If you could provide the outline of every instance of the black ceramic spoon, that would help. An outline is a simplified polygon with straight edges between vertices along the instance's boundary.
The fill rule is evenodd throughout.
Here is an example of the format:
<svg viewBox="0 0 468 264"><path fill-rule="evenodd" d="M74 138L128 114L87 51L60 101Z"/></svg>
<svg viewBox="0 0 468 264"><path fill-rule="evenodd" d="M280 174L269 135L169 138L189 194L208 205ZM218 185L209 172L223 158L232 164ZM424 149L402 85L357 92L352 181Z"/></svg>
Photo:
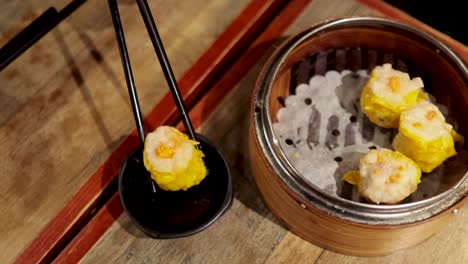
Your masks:
<svg viewBox="0 0 468 264"><path fill-rule="evenodd" d="M205 155L204 162L208 170L208 174L200 184L192 187L185 191L178 191L174 192L161 190L152 180L149 173L143 165L142 153L145 135L141 114L122 27L116 0L109 0L109 5L119 48L135 120L141 144L137 149L127 156L120 169L118 183L120 196L124 209L136 225L146 234L155 238L173 238L187 236L202 231L219 218L230 206L232 202L232 184L228 164L216 146L203 136L194 133L193 129L163 47L146 1L138 1L138 4L170 88L171 92L190 138L198 140L201 144L201 149Z"/></svg>

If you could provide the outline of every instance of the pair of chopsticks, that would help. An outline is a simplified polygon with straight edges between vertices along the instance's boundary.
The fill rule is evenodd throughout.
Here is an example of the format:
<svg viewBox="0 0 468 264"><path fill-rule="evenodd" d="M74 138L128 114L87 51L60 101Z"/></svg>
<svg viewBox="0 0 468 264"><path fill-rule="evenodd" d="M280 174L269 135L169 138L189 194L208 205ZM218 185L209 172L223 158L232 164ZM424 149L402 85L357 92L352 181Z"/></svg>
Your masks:
<svg viewBox="0 0 468 264"><path fill-rule="evenodd" d="M196 140L196 136L187 112L175 78L160 37L148 4L146 0L137 0L138 6L154 48L169 87L186 130L187 130L189 136L192 140ZM123 30L120 18L118 7L116 0L108 0L117 40L119 48L125 76L129 94L131 100L132 108L141 144L144 145L145 134L142 120L142 116L133 77L130 60L128 54Z"/></svg>

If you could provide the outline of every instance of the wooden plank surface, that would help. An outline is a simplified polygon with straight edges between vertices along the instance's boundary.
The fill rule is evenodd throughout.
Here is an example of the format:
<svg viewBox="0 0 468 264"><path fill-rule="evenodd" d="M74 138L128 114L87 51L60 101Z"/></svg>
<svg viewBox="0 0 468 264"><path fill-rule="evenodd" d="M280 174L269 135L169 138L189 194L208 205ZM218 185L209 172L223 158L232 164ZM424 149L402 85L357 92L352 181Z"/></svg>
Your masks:
<svg viewBox="0 0 468 264"><path fill-rule="evenodd" d="M0 184L0 209L4 215L0 218L1 251L0 263L8 263L25 247L63 206L134 127L112 25L106 1L89 0L70 17L0 73L0 101L2 108L0 115L0 145L9 158L0 162L2 177ZM243 9L249 1L200 1L183 2L174 1L151 1L151 6L176 75L181 76L211 44L226 27ZM134 1L119 1L121 13L143 112L147 113L168 92L152 47ZM17 9L28 8L29 15L20 15L14 25L9 24L1 28L2 44L45 9L46 4L37 7L37 1L23 2L14 5L8 1L2 1L2 7L10 7L13 18ZM64 3L56 5L59 10Z"/></svg>
<svg viewBox="0 0 468 264"><path fill-rule="evenodd" d="M187 238L167 240L155 240L145 237L130 221L126 214L120 215L113 224L82 260L82 263L259 263L468 263L468 235L466 206L444 230L416 247L383 257L373 258L364 258L347 256L324 250L309 243L289 232L272 216L261 200L254 185L250 172L247 154L247 132L250 97L254 82L265 57L264 55L258 62L219 103L214 110L212 106L220 97L216 93L229 84L229 75L238 76L239 68L250 67L249 62L240 59L227 75L213 89L193 110L194 123L201 126L199 131L217 142L225 152L233 170L235 198L232 208L215 224L201 233ZM360 15L381 15L378 11L370 9L356 2L347 0L315 0L304 8L303 12L288 29L285 34L292 34L316 22L335 16ZM275 47L278 44L265 39L254 44L249 51ZM93 219L98 227L100 219ZM274 39L278 39L281 35L277 35Z"/></svg>
<svg viewBox="0 0 468 264"><path fill-rule="evenodd" d="M228 229L220 232L226 232L228 238L225 243L218 243L209 237L205 237L206 243L210 241L214 242L210 257L213 262L219 261L242 260L248 261L252 259L264 259L267 255L274 242L276 234L274 232L272 237L264 238L262 234L266 230L263 228L258 231L258 227L255 223L259 221L270 226L269 221L274 219L266 219L258 218L254 212L250 212L248 216L241 214L232 219ZM278 35L292 20L299 12L308 1L294 1L284 10L287 19L279 17L271 23L267 30L261 36L257 44L266 44L268 46L260 45L255 49L251 50L239 59L239 62L230 71L236 73L225 77L209 92L213 95L207 103L206 97L196 106L191 115L194 119L194 125L199 125L200 116L206 115L209 110L209 104L214 105L223 97L226 86L231 86L238 81L239 74L243 74L247 69L257 61L258 55L265 52L265 47L271 46L271 40L274 40L273 35ZM84 239L78 242L76 246L67 247L62 254L58 257L59 262L67 258L68 252L73 253L79 244L86 243L86 234L95 233L90 229L94 228L98 230L100 226L100 221L104 221L109 218L109 213L103 210L109 210L109 206L103 209L102 219L95 219L90 223L92 226L89 230L87 226L83 231ZM125 258L121 258L115 253L120 249L125 249L126 241L125 244L116 245L109 250L101 251L98 257L89 261L93 263L102 259L112 258L112 261L123 262L131 261ZM241 247L247 242L253 252L249 253L241 250L234 254L228 252L220 257L220 250L234 241L238 241L236 247ZM250 202L251 206L260 207L266 215L270 213L263 205L258 197L252 196L247 196L255 199ZM178 260L166 255L157 262L162 262L173 261L177 264ZM177 244L166 243L161 245L162 249L179 248ZM242 204L235 201L233 207L242 207L241 211L249 212L249 209ZM250 242L252 231L259 235L256 243ZM215 130L211 130L212 133L205 134L214 140L216 135ZM253 195L255 190L251 184L246 185ZM249 217L248 221L255 226L246 226L245 217ZM223 126L216 129L219 131L225 131L228 127ZM260 244L267 248L257 249L253 249ZM249 80L255 79L255 73L250 75ZM136 259L135 262L143 261L140 259ZM153 262L153 258L146 261ZM77 240L83 237L78 235ZM124 221L128 221L125 215ZM238 188L235 183L234 189ZM135 239L133 236L128 239ZM232 173L239 174L238 171ZM171 241L176 243L176 239Z"/></svg>
<svg viewBox="0 0 468 264"><path fill-rule="evenodd" d="M20 263L26 261L46 261L54 256L75 233L85 225L87 230L92 229L89 236L85 236L86 243L80 243L78 247L74 247L82 238L73 239L73 243L69 246L71 254L67 254L67 261L71 258L79 258L92 244L89 240L96 240L105 230L102 225L94 229L92 224L86 225L88 220L93 217L95 212L102 206L104 198L116 190L115 181L116 175L125 156L136 147L138 141L135 129L114 151L95 173L91 176L83 186L66 204L16 260ZM252 1L223 32L213 44L179 80L179 85L187 107L191 105L198 95L203 94L208 84L213 83L220 76L223 69L227 69L237 54L245 49L257 35L269 22L271 17L284 7L284 2L280 0L269 0L265 1ZM178 116L176 108L170 95L166 94L162 99L145 118L145 123L151 127L167 124L173 124ZM113 214L120 214L122 208L111 208ZM103 215L107 219L106 211L100 210L96 217ZM115 197L109 203L114 204Z"/></svg>
<svg viewBox="0 0 468 264"><path fill-rule="evenodd" d="M202 117L209 114L209 110L214 108L209 106L215 106L241 77L249 70L251 66L256 64L258 58L267 51L262 47L269 47L276 36L286 28L294 19L296 14L300 13L303 7L309 0L302 0L300 1L294 1L293 4L288 5L282 13L286 18L277 18L260 37L256 42L263 45L258 45L256 49L252 49L242 56L236 64L232 67L230 71L236 74L225 75L210 91L211 96L206 96L197 104L195 108L190 114L192 116L193 124L196 126L200 125L200 121ZM104 226L109 225L109 219L116 218L121 214L122 210L118 196L115 196L105 207L101 209L91 221L63 251L56 260L59 263L75 262L76 257L87 252L82 252L83 248L91 247L94 241L96 234L102 232ZM117 205L115 208L111 205Z"/></svg>
<svg viewBox="0 0 468 264"><path fill-rule="evenodd" d="M0 47L3 47L6 43L27 26L42 13L50 7L60 10L67 5L67 1L42 0L42 1L29 0L19 1L11 1L3 0L0 1L2 8L0 11Z"/></svg>

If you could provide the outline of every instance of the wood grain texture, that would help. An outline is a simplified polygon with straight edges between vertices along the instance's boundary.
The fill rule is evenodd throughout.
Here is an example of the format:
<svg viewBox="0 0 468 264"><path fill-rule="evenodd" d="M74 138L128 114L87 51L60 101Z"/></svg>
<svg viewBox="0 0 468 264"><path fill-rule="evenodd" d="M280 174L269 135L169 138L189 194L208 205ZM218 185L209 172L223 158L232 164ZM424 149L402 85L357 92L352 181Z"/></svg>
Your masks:
<svg viewBox="0 0 468 264"><path fill-rule="evenodd" d="M466 204L464 209L456 215L442 231L418 245L409 249L396 252L388 256L369 258L347 256L328 251L325 251L320 257L316 263L381 263L385 264L396 263L467 263L468 259L468 244L466 236L468 229L467 224L468 207Z"/></svg>
<svg viewBox="0 0 468 264"><path fill-rule="evenodd" d="M269 230L264 234L256 232L250 234L253 240L261 236L268 237L273 234L279 235L281 239L276 241L267 258L254 258L248 259L248 263L264 262L277 263L392 263L417 263L420 255L425 254L423 260L427 263L463 263L467 261L466 250L466 228L459 226L468 220L466 210L462 210L446 228L422 244L407 250L401 251L389 256L376 258L366 258L352 257L331 252L317 247L299 238L291 233L284 233L278 226ZM250 73L222 100L212 99L205 102L219 102L218 106L210 114L194 111L196 122L201 123L201 131L219 143L227 154L233 169L244 168L240 175L235 174L235 205L222 219L231 215L236 215L247 224L251 223L251 212L259 212L258 208L265 205L254 201L258 201L258 194L252 186L250 164L246 157L247 150L245 142L247 135L247 126L249 98L247 96L251 91L255 77L250 77ZM225 247L216 245L217 240L209 241L202 239L193 240L189 250L185 253L173 248L180 245L187 246L186 241L168 241L150 240L139 236L140 232L131 224L124 213L88 253L81 262L86 263L92 263L107 258L116 262L168 262L174 256L174 262L182 261L189 263L197 263L204 254L209 255L204 263L218 263L226 260L222 257L213 262L213 255L225 256L225 251L236 250L239 256L231 258L229 263L236 263L245 262L245 255L252 252L265 250L262 244L258 244L254 247L243 238L241 242L247 245L240 246L235 241L229 246ZM353 1L336 1L316 0L306 7L285 34L295 33L307 27L314 23L333 16L355 15L362 14L379 14ZM219 223L224 225L239 224L231 219L217 223L206 231L214 229L220 234L225 234ZM427 244L431 244L431 249L438 253L428 255L425 251ZM239 204L249 205L245 207L238 207ZM208 103L204 108L211 109ZM196 238L204 236L201 232ZM271 215L266 216L260 215L269 219ZM258 63L263 64L264 58ZM258 72L259 65L255 66ZM227 135L224 131L230 131ZM231 239L227 235L225 239ZM238 231L243 233L242 229Z"/></svg>
<svg viewBox="0 0 468 264"><path fill-rule="evenodd" d="M304 240L293 233L289 232L285 237L284 237L279 245L275 249L266 262L268 264L272 264L301 263L305 261L308 263L314 263L320 256L323 251L323 249L315 245Z"/></svg>
<svg viewBox="0 0 468 264"><path fill-rule="evenodd" d="M201 133L221 144L223 150L229 149L228 162L237 165L232 167L234 178L234 189L245 195L237 197L232 208L239 210L229 222L229 226L233 225L238 230L225 226L218 227L218 222L207 230L217 229L215 232L229 233L225 236L226 243L221 244L211 240L206 240L205 232L195 235L203 241L198 245L191 245L199 251L207 252L205 248L208 244L213 250L205 257L212 262L221 261L238 262L255 260L260 263L268 256L270 248L285 230L280 226L268 224L272 228L265 228L261 226L271 221L271 217L266 210L255 191L250 178L246 179L247 161L245 139L239 137L247 127L247 122L243 122L243 126L238 126L234 123L229 125L226 121L215 129L204 127L200 128ZM250 70L237 87L243 87L234 94L225 95L249 69L271 46L271 41L276 39L295 17L308 1L293 1L283 12L288 19L277 18L269 26L250 49L238 61L230 70L231 74L224 76L194 108L191 113L194 125L198 126L211 112L214 106L221 114L209 116L217 117L229 115L229 112L236 113L228 119L235 121L245 113L242 109L248 108L248 100L243 101L241 106L236 98L249 98L253 81L258 73L259 63L254 69ZM101 250L107 247L112 240L107 240L107 236L101 239L90 251L95 252L86 255L82 262L93 263L102 259L106 259L111 256ZM130 246L126 243L112 246L109 254L115 254L116 247L126 252L136 250L134 241ZM111 259L117 262L138 262L142 259L132 254ZM181 260L176 256L161 254L157 262L166 263L176 263ZM236 254L223 252L222 248L230 244L235 248L249 247L251 249L239 254L239 249ZM182 240L160 241L161 247L167 249L177 247ZM66 259L67 252L74 252L74 240L57 259L61 261ZM138 244L140 250L148 250L148 246L155 243L154 239ZM123 232L120 228L115 228L117 223L106 232ZM217 103L221 100L231 107L220 107ZM98 225L100 220L95 218L90 223ZM250 234L240 240L238 234ZM202 256L194 254L194 262ZM123 218L129 221L127 216L123 214L118 221ZM260 220L262 215L267 215L268 219ZM272 230L272 234L262 233L266 230ZM258 234L258 237L252 237L252 234ZM147 258L153 260L154 255ZM257 212L250 212L253 208ZM256 248L259 244L262 248ZM232 108L237 109L231 112ZM81 238L81 234L76 237ZM229 216L225 215L222 219Z"/></svg>
<svg viewBox="0 0 468 264"><path fill-rule="evenodd" d="M27 0L18 2L3 0L0 3L2 7L0 11L0 47L2 47L12 38L21 31L46 10L50 7L54 7L56 10L60 10L68 3L65 1L59 1L47 0L41 1Z"/></svg>
<svg viewBox="0 0 468 264"><path fill-rule="evenodd" d="M234 86L226 86L226 84L234 82L249 70L250 66L254 65L259 57L266 52L264 45L260 45L255 48L250 50L240 58L238 62L231 69L235 74L223 77L210 91L203 99L199 101L191 112L193 123L195 127L199 126L201 122L213 108L223 95L229 91ZM92 246L94 236L88 234L94 234L99 232L103 225L108 223L104 221L108 216L107 212L104 208L98 214L83 230L70 245L66 247L64 251L60 254L56 260L58 262L66 262L73 261L75 257L84 254L83 249ZM272 23L255 43L262 43L267 40L271 39L272 35L277 35L294 20L294 14L298 14L301 7L309 1L297 1L286 7L285 12L290 15L290 19L278 19ZM244 97L248 97L251 89L244 89ZM256 75L250 73L250 79L255 78ZM221 131L219 129L211 131Z"/></svg>
<svg viewBox="0 0 468 264"><path fill-rule="evenodd" d="M459 223L444 230L420 246L383 258L356 258L319 250L315 251L311 245L286 232L271 215L261 201L251 179L245 139L247 134L247 109L249 103L246 97L253 85L255 73L250 78L245 77L238 86L223 99L217 101L224 107L218 107L213 111L212 107L206 106L208 114L200 115L209 118L202 124L202 128L212 132L214 128L220 129L219 133L206 134L211 137L219 138L218 142L228 154L230 163L236 168L235 176L236 182L236 200L232 209L217 223L199 235L202 236L212 229L216 229L205 237L194 237L194 239L166 241L151 240L142 235L123 213L82 261L89 263L111 263L115 262L126 263L139 263L143 262L158 263L184 262L191 263L219 263L223 261L227 263L262 263L266 261L277 263L292 258L291 251L303 252L293 259L300 263L312 263L316 258L319 263L381 263L394 263L391 257L396 256L397 262L418 262L418 257L423 253L426 263L439 263L454 260L458 263L468 262L467 250L466 229L464 225L468 219L463 211L450 223ZM352 1L331 1L317 0L303 10L300 16L288 30L288 34L296 32L324 18L332 16L376 13ZM106 216L102 218L94 218L92 223L97 223L96 230L107 224L98 224L117 217L108 210L101 211ZM220 239L232 238L235 243L223 243ZM428 242L431 246L429 249L435 254L427 254ZM285 247L290 243L293 247ZM231 132L223 135L226 130Z"/></svg>
<svg viewBox="0 0 468 264"><path fill-rule="evenodd" d="M92 245L92 241L97 241L108 228L110 226L115 222L115 218L119 216L123 211L123 207L118 192L116 192L106 204L104 208L100 208L94 218L100 221L91 221L82 229L80 231L79 235L73 238L72 242L65 247L65 249L57 253L58 256L53 259L53 263L75 263L89 250ZM19 263L25 260L25 262L33 258L33 257L36 252L31 252L29 256L27 255L22 256L16 260ZM44 257L44 262L52 260L52 258Z"/></svg>
<svg viewBox="0 0 468 264"><path fill-rule="evenodd" d="M257 32L269 22L269 18L282 7L282 1L254 1L233 21L214 43L183 76L179 82L182 92L185 96L185 102L189 106L198 93L202 93L206 84L214 81L212 77L228 65L233 56L246 45ZM75 228L87 214L84 210L91 211L96 210L96 204L100 199L105 190L105 186L109 185L114 179L121 162L127 153L137 145L135 133L135 131L117 148L109 158L66 205L60 212L48 225L20 257L18 261L27 257L36 255L38 250L50 253L44 243L53 243L60 244L64 237L69 236L70 228ZM177 116L175 107L170 96L167 94L145 119L150 128L173 122ZM76 243L67 247L72 254L65 253L60 256L66 256L67 261L84 253L94 242L89 241L85 243L80 243L77 248ZM94 240L99 232L95 230L89 240ZM54 234L55 238L50 236L50 232ZM74 241L82 241L82 237Z"/></svg>
<svg viewBox="0 0 468 264"><path fill-rule="evenodd" d="M129 133L134 127L112 25L105 1L89 1L58 27L0 73L0 96L3 108L0 131L2 138L0 145L11 158L0 162L3 177L0 186L3 194L0 198L4 217L0 218L2 239L0 245L3 253L0 257L2 263L10 262L39 232L83 185L89 177ZM181 76L211 44L248 3L248 1L224 2L191 1L187 5L176 2L152 1L151 5L176 75ZM139 15L137 6L131 1L120 1L123 22L143 112L147 113L167 92L166 85L151 44ZM91 200L81 200L79 206L71 205L72 215L67 215L61 228L51 229L57 232L69 231L69 222L77 221L77 215L83 214ZM87 189L95 195L97 189L103 189L112 176L112 168L118 168L119 162L108 162L101 170L106 171L108 176L94 179L93 189ZM43 235L46 240L58 234L48 232ZM193 13L202 3L205 8ZM121 155L132 148L128 145ZM190 49L186 49L186 43L191 43ZM155 10L155 5L164 9Z"/></svg>
<svg viewBox="0 0 468 264"><path fill-rule="evenodd" d="M190 69L181 79L179 83L182 91L185 96L185 100L190 105L191 97L195 97L194 94L199 93L204 89L204 84L214 81L208 76L215 75L219 68L224 68L233 55L247 43L253 34L269 22L268 18L282 6L280 1L255 1L250 4L222 34L211 47ZM71 225L65 220L71 217L79 217L83 206L85 202L90 203L98 199L100 194L104 191L102 187L96 183L96 179L105 178L109 183L116 173L121 162L126 154L136 146L135 130L114 152L105 163L87 182L81 190L70 200L65 207L41 233L27 251L22 254L20 258L34 255L36 248L44 249L43 243L46 238L49 242L53 242L60 238L53 239L48 235L51 231L56 232L58 236L67 236L55 230L66 224L64 228ZM154 127L171 122L177 114L170 95L166 95L145 119L148 125ZM68 247L58 260L65 259L69 261L82 253L95 242L80 243L77 250L74 243ZM88 237L89 241L95 239L98 232L94 229L93 236ZM94 206L86 204L88 210L95 210ZM80 237L75 241L82 241L87 239ZM112 166L112 173L110 168L104 171L103 168Z"/></svg>

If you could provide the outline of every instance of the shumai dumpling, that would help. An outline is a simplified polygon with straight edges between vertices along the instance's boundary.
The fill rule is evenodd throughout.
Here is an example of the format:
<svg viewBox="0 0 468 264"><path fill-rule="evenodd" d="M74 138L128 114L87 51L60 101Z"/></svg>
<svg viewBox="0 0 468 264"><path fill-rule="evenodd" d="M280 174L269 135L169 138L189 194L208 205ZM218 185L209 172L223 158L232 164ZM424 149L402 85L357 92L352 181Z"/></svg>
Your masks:
<svg viewBox="0 0 468 264"><path fill-rule="evenodd" d="M401 112L409 108L417 103L427 99L427 95L423 91L423 81L419 77L411 79L409 74L393 69L391 64L384 64L374 68L368 81L362 91L360 100L362 112L374 123L385 128L397 128L399 123L399 119Z"/></svg>
<svg viewBox="0 0 468 264"><path fill-rule="evenodd" d="M422 102L403 112L400 118L399 132L394 139L393 146L396 150L402 153L415 161L423 172L430 172L444 162L448 158L457 154L454 147L454 141L462 140L463 138L455 132L450 124L446 123L445 118L436 106L429 102Z"/></svg>
<svg viewBox="0 0 468 264"><path fill-rule="evenodd" d="M189 139L189 137L175 128L168 126L162 126L157 128L154 132L148 134L145 140L143 155L144 164L146 168L151 174L151 176L162 189L170 191L186 190L191 187L198 184L204 179L207 174L207 170L202 159L204 155L201 150L195 147L200 143Z"/></svg>
<svg viewBox="0 0 468 264"><path fill-rule="evenodd" d="M349 183L357 186L359 195L372 202L378 204L382 203L387 204L395 204L400 202L410 195L415 192L420 181L421 175L421 171L414 161L400 153L385 149L372 150L360 159L359 171L350 171L343 176L343 180Z"/></svg>

